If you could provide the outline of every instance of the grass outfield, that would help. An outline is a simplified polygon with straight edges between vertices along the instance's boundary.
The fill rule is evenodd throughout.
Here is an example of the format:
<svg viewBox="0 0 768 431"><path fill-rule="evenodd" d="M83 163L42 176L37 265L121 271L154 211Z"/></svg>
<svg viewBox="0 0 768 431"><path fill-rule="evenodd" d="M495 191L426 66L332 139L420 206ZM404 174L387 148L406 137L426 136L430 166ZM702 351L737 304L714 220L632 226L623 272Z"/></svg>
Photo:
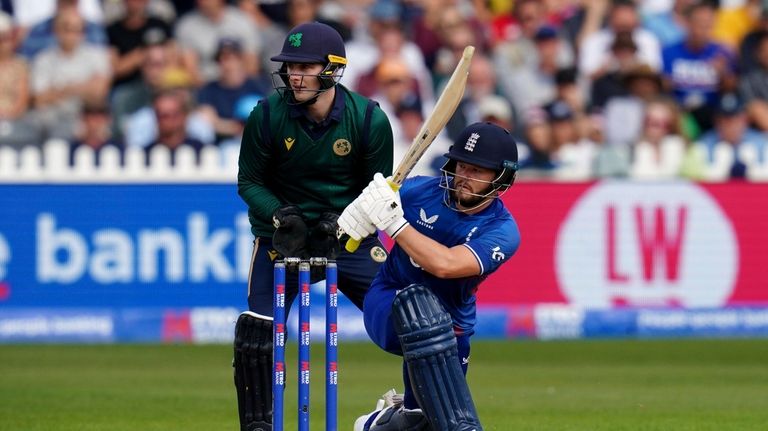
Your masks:
<svg viewBox="0 0 768 431"><path fill-rule="evenodd" d="M470 384L486 431L493 430L610 430L739 431L768 429L768 340L667 340L663 341L495 342L473 342ZM155 345L1 345L0 350L0 430L26 431L49 430L150 431L238 430L229 346ZM340 430L350 430L356 416L371 409L379 395L392 386L399 388L400 359L390 356L365 343L342 344L340 350ZM322 344L313 345L313 430L323 429ZM295 406L295 374L291 374L287 399ZM294 410L287 410L287 429L296 429ZM289 350L289 358L295 358L295 350Z"/></svg>

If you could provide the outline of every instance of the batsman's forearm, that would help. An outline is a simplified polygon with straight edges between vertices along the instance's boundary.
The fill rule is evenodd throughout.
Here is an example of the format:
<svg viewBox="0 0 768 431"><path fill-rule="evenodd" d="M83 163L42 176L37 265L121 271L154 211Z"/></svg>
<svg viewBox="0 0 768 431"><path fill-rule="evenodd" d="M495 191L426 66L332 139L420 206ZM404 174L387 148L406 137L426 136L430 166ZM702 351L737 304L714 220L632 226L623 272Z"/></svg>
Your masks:
<svg viewBox="0 0 768 431"><path fill-rule="evenodd" d="M409 225L396 237L395 241L408 255L417 264L423 269L436 277L445 279L467 277L480 274L480 267L476 259L469 249L461 245L449 248L427 236L422 234Z"/></svg>

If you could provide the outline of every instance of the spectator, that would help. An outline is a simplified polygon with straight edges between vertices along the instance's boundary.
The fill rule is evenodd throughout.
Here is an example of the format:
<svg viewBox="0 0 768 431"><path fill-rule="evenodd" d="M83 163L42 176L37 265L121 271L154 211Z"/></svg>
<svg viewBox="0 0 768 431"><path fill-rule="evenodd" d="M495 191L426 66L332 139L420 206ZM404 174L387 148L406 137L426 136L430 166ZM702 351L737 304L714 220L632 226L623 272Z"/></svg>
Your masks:
<svg viewBox="0 0 768 431"><path fill-rule="evenodd" d="M245 68L242 45L235 39L222 39L218 45L216 58L219 65L220 75L218 80L207 83L198 93L198 111L212 126L216 133L217 142L236 140L238 144L246 120L251 111L258 101L270 93L272 89L270 80L265 77L258 81L248 76Z"/></svg>
<svg viewBox="0 0 768 431"><path fill-rule="evenodd" d="M597 144L582 135L582 119L583 113L578 113L572 109L572 105L563 99L556 99L544 107L550 127L550 135L549 158L556 163L556 169L552 172L556 178L574 180L585 180L591 177L593 161L597 151Z"/></svg>
<svg viewBox="0 0 768 431"><path fill-rule="evenodd" d="M396 110L401 105L406 102L410 103L417 102L421 107L421 102L419 98L417 84L406 63L400 58L395 57L382 59L376 68L375 77L377 85L377 91L370 97L377 101L388 118L395 118ZM393 127L395 134L397 128Z"/></svg>
<svg viewBox="0 0 768 431"><path fill-rule="evenodd" d="M21 54L31 61L40 53L47 49L56 47L58 38L55 26L56 17L66 11L81 16L78 7L78 0L56 0L56 5L52 15L40 22L32 26L27 33L19 50ZM84 39L87 43L95 45L105 46L107 42L107 38L103 26L95 22L83 19L83 29L82 31ZM37 7L37 2L32 2L26 1L30 5L34 3Z"/></svg>
<svg viewBox="0 0 768 431"><path fill-rule="evenodd" d="M47 136L71 139L74 131L73 126L79 116L81 107L84 102L102 102L106 99L111 75L108 56L105 47L88 44L83 39L85 23L76 10L71 8L62 10L57 15L54 22L54 29L56 34L57 46L45 49L34 60L31 73L33 98L37 116Z"/></svg>
<svg viewBox="0 0 768 431"><path fill-rule="evenodd" d="M684 12L699 0L674 0L673 6L669 9L647 14L643 16L643 26L654 34L659 41L662 49L680 43L685 39L687 26Z"/></svg>
<svg viewBox="0 0 768 431"><path fill-rule="evenodd" d="M91 148L94 152L96 166L100 164L102 150L110 146L115 148L119 151L120 159L120 163L124 164L124 147L122 142L114 139L112 135L112 121L109 106L103 102L92 102L83 104L78 127L74 138L70 143L70 154L69 161L70 165L75 165L75 155L79 147L86 147Z"/></svg>
<svg viewBox="0 0 768 431"><path fill-rule="evenodd" d="M756 44L755 51L755 55L757 62L757 66L752 70L740 79L739 86L740 93L746 104L747 112L751 121L756 127L764 132L768 131L768 32L761 35Z"/></svg>
<svg viewBox="0 0 768 431"><path fill-rule="evenodd" d="M761 12L759 20L752 31L745 35L740 44L739 49L739 57L740 65L739 70L745 74L756 68L760 68L756 53L758 52L758 45L763 36L768 33L768 4L765 4Z"/></svg>
<svg viewBox="0 0 768 431"><path fill-rule="evenodd" d="M662 83L660 74L644 64L638 64L624 71L619 78L625 90L625 94L615 96L607 100L601 111L606 121L605 140L608 145L630 146L640 138L646 102L659 97L662 93Z"/></svg>
<svg viewBox="0 0 768 431"><path fill-rule="evenodd" d="M555 170L558 166L553 155L552 134L546 112L541 108L536 107L527 112L525 121L526 127L525 140L527 144L527 151L528 157L520 161L520 169L517 176L523 179L551 178ZM519 147L523 147L522 143Z"/></svg>
<svg viewBox="0 0 768 431"><path fill-rule="evenodd" d="M732 54L723 46L713 41L712 33L715 17L715 7L703 1L690 7L686 14L689 32L685 40L664 50L664 76L676 99L683 109L691 114L702 131L712 129L712 119L719 92L733 89L735 81L735 63Z"/></svg>
<svg viewBox="0 0 768 431"><path fill-rule="evenodd" d="M532 109L543 105L554 99L556 90L555 75L563 67L559 60L560 45L562 42L558 36L556 30L550 27L542 27L537 32L534 38L537 53L538 63L533 67L522 66L518 68L509 69L502 59L497 57L495 65L500 79L499 83L502 94L510 100L516 113L526 114Z"/></svg>
<svg viewBox="0 0 768 431"><path fill-rule="evenodd" d="M525 0L515 2L514 11L514 22L504 30L497 30L503 32L494 44L493 53L499 68L515 68L522 67L535 68L539 61L536 43L536 35L539 30L547 25L546 18L546 7L544 3L538 0ZM558 64L563 67L572 65L574 61L574 55L572 47L565 39L561 38L557 60Z"/></svg>
<svg viewBox="0 0 768 431"><path fill-rule="evenodd" d="M148 10L149 0L125 0L125 15L120 19L107 27L111 61L113 72L113 88L140 79L141 75L141 67L144 62L146 53L146 47L159 41L170 39L172 30L169 24L158 18L149 15Z"/></svg>
<svg viewBox="0 0 768 431"><path fill-rule="evenodd" d="M686 160L686 176L707 180L744 179L747 174L748 160L743 157L748 146L756 154L762 153L768 141L766 134L753 129L749 126L743 102L736 94L726 93L720 98L715 110L715 128L701 136L695 144L696 150L689 155L690 159ZM723 169L718 169L717 165L721 166L724 160L729 164Z"/></svg>
<svg viewBox="0 0 768 431"><path fill-rule="evenodd" d="M413 141L417 137L425 118L420 104L417 99L411 98L402 101L396 109L396 116L391 118L395 119L397 124L393 123L394 139L394 164L399 163L404 157ZM440 169L446 160L442 155L448 151L450 144L444 133L440 133L426 151L414 168L411 175L418 175L435 176L440 174Z"/></svg>
<svg viewBox="0 0 768 431"><path fill-rule="evenodd" d="M610 47L617 33L631 33L637 46L637 55L641 63L647 64L657 71L661 66L661 51L658 40L651 32L639 27L639 19L635 4L630 0L616 0L611 7L608 17L608 26L585 37L579 53L579 73L589 80L593 79L606 62L606 57L610 52Z"/></svg>
<svg viewBox="0 0 768 431"><path fill-rule="evenodd" d="M590 97L592 108L602 110L609 99L613 97L624 96L628 93L628 89L624 84L624 76L640 62L637 56L637 46L630 31L629 32L617 33L610 49L611 55L606 58L606 62L593 76L591 87L591 97Z"/></svg>
<svg viewBox="0 0 768 431"><path fill-rule="evenodd" d="M682 134L682 120L677 104L669 97L659 97L648 102L645 107L644 116L640 139L634 145L632 149L633 155L629 173L631 177L645 179L674 179L680 175L687 148L687 143Z"/></svg>
<svg viewBox="0 0 768 431"><path fill-rule="evenodd" d="M27 114L30 97L28 64L24 58L15 54L16 34L11 17L4 12L0 12L0 74L3 78L0 82L0 144L9 145L20 147L24 145L37 142L36 128Z"/></svg>
<svg viewBox="0 0 768 431"><path fill-rule="evenodd" d="M470 66L464 97L460 102L454 114L446 125L446 130L450 139L456 139L463 129L469 125L480 121L479 112L479 104L482 99L487 96L499 94L498 85L496 74L494 67L490 59L484 53L477 53L473 56Z"/></svg>
<svg viewBox="0 0 768 431"><path fill-rule="evenodd" d="M350 83L350 87L368 97L374 94L376 85L375 75L376 67L381 60L387 58L400 58L404 60L418 84L417 86L422 105L425 111L430 110L434 102L433 80L430 72L426 67L424 58L418 47L413 42L409 41L403 31L400 19L402 9L399 3L381 0L376 2L367 10L369 19L365 34L355 38L346 44L349 57L356 59L345 67L343 82Z"/></svg>
<svg viewBox="0 0 768 431"><path fill-rule="evenodd" d="M190 111L189 96L181 90L169 90L161 92L154 97L152 104L157 124L157 138L145 148L147 165L150 165L150 154L155 147L167 147L170 151L170 160L172 166L176 164L176 151L183 146L191 147L196 152L196 162L199 163L200 152L204 146L201 141L188 135L186 129L186 122Z"/></svg>
<svg viewBox="0 0 768 431"><path fill-rule="evenodd" d="M218 66L215 60L215 56L218 40L225 38L238 39L243 46L244 58L246 69L249 75L257 75L259 68L258 53L261 47L261 40L256 27L247 17L242 15L236 7L228 5L225 0L196 0L196 8L179 19L176 26L176 38L183 50L189 63L197 66L192 69L200 72L199 76L194 80L199 84L216 79L218 75Z"/></svg>

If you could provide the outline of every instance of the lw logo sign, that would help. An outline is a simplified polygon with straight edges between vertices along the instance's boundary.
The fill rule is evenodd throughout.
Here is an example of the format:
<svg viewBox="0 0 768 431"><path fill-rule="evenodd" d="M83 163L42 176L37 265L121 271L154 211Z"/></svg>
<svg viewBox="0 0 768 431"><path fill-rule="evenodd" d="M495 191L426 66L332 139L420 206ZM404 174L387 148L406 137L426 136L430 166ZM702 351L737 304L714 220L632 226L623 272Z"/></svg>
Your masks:
<svg viewBox="0 0 768 431"><path fill-rule="evenodd" d="M715 201L700 188L692 184L643 184L611 183L595 186L575 205L559 233L555 258L557 276L561 290L571 303L593 307L630 306L672 306L703 307L724 305L734 288L739 260L737 241L732 225Z"/></svg>

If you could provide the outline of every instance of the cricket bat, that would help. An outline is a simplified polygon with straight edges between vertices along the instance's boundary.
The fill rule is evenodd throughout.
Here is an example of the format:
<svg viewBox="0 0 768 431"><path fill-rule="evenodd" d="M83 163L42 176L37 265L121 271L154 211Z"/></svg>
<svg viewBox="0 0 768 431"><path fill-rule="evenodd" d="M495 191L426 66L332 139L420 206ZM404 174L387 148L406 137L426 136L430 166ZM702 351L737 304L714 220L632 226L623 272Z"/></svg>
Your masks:
<svg viewBox="0 0 768 431"><path fill-rule="evenodd" d="M467 46L464 50L460 61L448 81L429 116L422 125L417 135L413 140L407 152L393 173L390 184L396 192L439 133L453 115L464 94L471 60L475 49L473 46ZM345 245L346 250L351 253L359 247L360 242L350 238Z"/></svg>

